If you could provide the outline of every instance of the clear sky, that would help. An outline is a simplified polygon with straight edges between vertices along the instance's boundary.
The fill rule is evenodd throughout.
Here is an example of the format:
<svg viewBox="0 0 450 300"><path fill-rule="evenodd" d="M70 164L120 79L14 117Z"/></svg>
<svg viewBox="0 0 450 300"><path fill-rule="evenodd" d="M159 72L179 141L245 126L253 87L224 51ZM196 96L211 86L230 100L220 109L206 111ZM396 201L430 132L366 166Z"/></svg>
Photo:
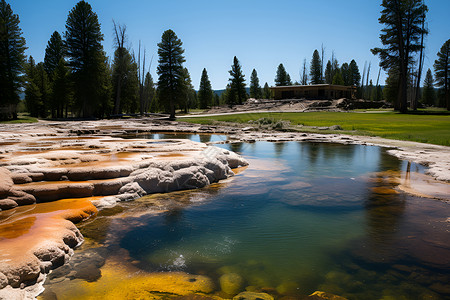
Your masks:
<svg viewBox="0 0 450 300"><path fill-rule="evenodd" d="M98 16L104 36L103 46L109 57L113 54L113 21L127 26L128 46L137 53L137 49L140 39L147 52L147 62L154 55L150 71L156 82L157 46L165 29L172 29L183 42L186 60L185 66L189 69L194 87L198 89L202 69L206 67L213 89L223 89L227 85L233 57L237 56L243 68L248 86L252 68L257 70L261 85L266 82L270 85L274 84L277 66L282 62L294 82L299 80L302 63L305 58L309 67L314 49L319 49L324 44L326 60L330 59L333 51L340 64L355 59L362 73L365 62L372 64L370 76L375 85L379 60L371 54L370 49L381 45L379 37L381 27L378 22L381 0L289 0L267 1L229 0L225 1L211 0L173 0L169 1L137 0L118 1L112 0L90 0L89 2ZM28 46L27 55L32 55L37 62L43 61L46 45L52 33L56 30L63 34L68 13L79 0L6 0L20 19L20 25ZM427 19L430 33L426 39L424 72L433 65L437 53L444 42L450 38L450 0L428 0L429 13ZM382 71L380 83L384 84L386 76Z"/></svg>

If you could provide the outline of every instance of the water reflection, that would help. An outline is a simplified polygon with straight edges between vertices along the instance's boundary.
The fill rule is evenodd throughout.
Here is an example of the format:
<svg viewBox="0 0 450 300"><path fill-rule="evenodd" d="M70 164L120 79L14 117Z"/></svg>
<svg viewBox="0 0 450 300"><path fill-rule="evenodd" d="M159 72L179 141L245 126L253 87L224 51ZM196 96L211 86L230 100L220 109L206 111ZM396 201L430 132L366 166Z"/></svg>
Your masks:
<svg viewBox="0 0 450 300"><path fill-rule="evenodd" d="M229 150L230 150L237 153L242 154L243 147L244 143L240 142L234 142L236 143L232 143L228 144L229 148Z"/></svg>
<svg viewBox="0 0 450 300"><path fill-rule="evenodd" d="M125 204L129 207L108 225L109 235L117 240L107 240L108 245L126 249L135 265L146 271L182 269L193 274L204 274L216 281L224 274L236 273L243 277L246 283L260 292L264 289L276 297L292 296L296 300L317 290L334 293L353 299L412 299L449 296L442 286L449 277L443 274L450 269L449 228L443 220L448 217L448 208L445 203L413 197L396 190L400 170L418 168L413 164L409 167L377 147L300 143L275 144L258 142L253 144L233 143L218 146L249 156L250 166L232 180L195 191L187 191L152 196ZM163 212L155 216L147 212L151 208ZM431 270L435 270L440 277L435 276Z"/></svg>
<svg viewBox="0 0 450 300"><path fill-rule="evenodd" d="M276 142L278 143L274 143L274 149L276 158L277 157L281 157L283 153L283 149L285 148L286 143L282 142Z"/></svg>

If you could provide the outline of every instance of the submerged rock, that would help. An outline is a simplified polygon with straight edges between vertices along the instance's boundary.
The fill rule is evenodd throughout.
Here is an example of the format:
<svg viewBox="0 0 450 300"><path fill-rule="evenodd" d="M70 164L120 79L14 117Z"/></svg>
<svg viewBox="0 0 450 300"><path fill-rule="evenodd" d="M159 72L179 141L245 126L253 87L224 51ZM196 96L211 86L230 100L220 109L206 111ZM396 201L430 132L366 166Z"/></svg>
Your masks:
<svg viewBox="0 0 450 300"><path fill-rule="evenodd" d="M221 290L225 293L229 295L235 295L240 292L243 288L244 282L244 280L239 274L235 273L228 273L223 275L219 278L219 279Z"/></svg>
<svg viewBox="0 0 450 300"><path fill-rule="evenodd" d="M246 292L239 293L239 294L234 297L233 296L233 300L271 300L275 299L270 295L266 293L259 293L246 291Z"/></svg>
<svg viewBox="0 0 450 300"><path fill-rule="evenodd" d="M321 291L316 291L307 298L309 299L313 299L322 300L320 299L327 300L347 300L347 298L346 298L329 293Z"/></svg>

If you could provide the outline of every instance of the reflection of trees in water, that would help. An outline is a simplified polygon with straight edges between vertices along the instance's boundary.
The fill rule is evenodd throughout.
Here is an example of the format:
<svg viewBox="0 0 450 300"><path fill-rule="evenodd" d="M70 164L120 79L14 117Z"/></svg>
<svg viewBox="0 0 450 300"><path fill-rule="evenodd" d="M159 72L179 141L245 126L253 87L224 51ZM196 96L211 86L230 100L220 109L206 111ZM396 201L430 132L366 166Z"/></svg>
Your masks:
<svg viewBox="0 0 450 300"><path fill-rule="evenodd" d="M396 175L401 165L401 161L397 159L393 159L384 153L380 156L379 171L368 182L368 193L365 204L367 225L367 234L371 248L374 252L394 255L398 231L406 205L405 200L406 194L398 193L394 189L398 184Z"/></svg>
<svg viewBox="0 0 450 300"><path fill-rule="evenodd" d="M346 162L350 163L354 159L354 155L355 151L358 146L352 145L332 144L326 143L328 144L320 143L320 153L324 159L324 163L330 162L337 159L340 163L344 164Z"/></svg>
<svg viewBox="0 0 450 300"><path fill-rule="evenodd" d="M169 134L159 134L161 139L188 139L190 140L193 134L181 133L171 133Z"/></svg>
<svg viewBox="0 0 450 300"><path fill-rule="evenodd" d="M310 143L308 142L304 143L300 142L300 144L302 148L302 155L301 159L308 159L308 162L312 164L311 165L315 164L320 154L321 150L321 145L318 143Z"/></svg>
<svg viewBox="0 0 450 300"><path fill-rule="evenodd" d="M201 134L199 135L200 139L200 142L205 143L207 143L211 141L211 135L209 134Z"/></svg>
<svg viewBox="0 0 450 300"><path fill-rule="evenodd" d="M232 143L228 144L229 146L229 150L237 153L241 154L241 153L243 146L244 143L240 142L236 143Z"/></svg>
<svg viewBox="0 0 450 300"><path fill-rule="evenodd" d="M301 159L307 159L309 164L314 165L320 163L325 165L330 164L335 161L341 164L345 164L347 160L349 164L354 158L355 152L358 146L352 145L344 145L338 144L322 143L300 142L299 144L301 149L299 152L301 155Z"/></svg>
<svg viewBox="0 0 450 300"><path fill-rule="evenodd" d="M276 157L280 157L282 154L285 147L286 142L277 142L272 144L274 144L274 149Z"/></svg>

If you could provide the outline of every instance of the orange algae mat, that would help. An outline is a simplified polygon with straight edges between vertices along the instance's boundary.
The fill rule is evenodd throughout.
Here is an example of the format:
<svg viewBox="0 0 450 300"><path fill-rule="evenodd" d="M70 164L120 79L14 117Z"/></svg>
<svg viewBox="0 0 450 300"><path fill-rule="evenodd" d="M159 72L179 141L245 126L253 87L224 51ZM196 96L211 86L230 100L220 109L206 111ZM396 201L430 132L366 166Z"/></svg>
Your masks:
<svg viewBox="0 0 450 300"><path fill-rule="evenodd" d="M99 197L89 197L91 198L68 199L19 207L11 210L0 212L0 262L10 262L13 264L18 260L17 262L27 260L27 256L30 256L33 251L44 243L57 242L61 243L68 230L74 231L73 224L96 214L97 210L90 200Z"/></svg>

